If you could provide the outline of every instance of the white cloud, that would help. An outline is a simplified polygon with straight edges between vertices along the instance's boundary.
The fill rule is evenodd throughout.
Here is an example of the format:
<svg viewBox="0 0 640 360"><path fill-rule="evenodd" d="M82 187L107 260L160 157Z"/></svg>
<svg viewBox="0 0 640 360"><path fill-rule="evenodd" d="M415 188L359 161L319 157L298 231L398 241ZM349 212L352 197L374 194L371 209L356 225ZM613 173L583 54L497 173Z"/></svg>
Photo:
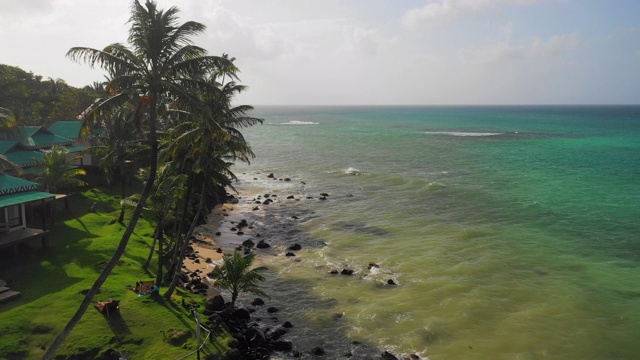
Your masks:
<svg viewBox="0 0 640 360"><path fill-rule="evenodd" d="M539 0L442 0L435 2L428 2L422 7L408 10L404 15L402 20L405 27L411 29L439 25L460 19L480 16L490 9L502 5L528 5L541 1Z"/></svg>

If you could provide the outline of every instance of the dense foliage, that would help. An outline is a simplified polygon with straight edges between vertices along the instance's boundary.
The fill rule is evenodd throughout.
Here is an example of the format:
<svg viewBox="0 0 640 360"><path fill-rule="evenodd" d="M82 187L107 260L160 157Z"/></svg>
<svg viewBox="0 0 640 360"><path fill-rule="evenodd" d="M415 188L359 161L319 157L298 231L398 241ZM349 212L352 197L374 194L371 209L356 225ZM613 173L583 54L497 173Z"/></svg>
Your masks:
<svg viewBox="0 0 640 360"><path fill-rule="evenodd" d="M0 107L11 111L18 125L33 125L37 126L49 124L59 120L66 120L77 119L80 114L91 105L100 94L100 86L92 85L80 89L67 85L63 79L42 78L42 76L27 72L18 67L0 64Z"/></svg>
<svg viewBox="0 0 640 360"><path fill-rule="evenodd" d="M141 193L135 195L135 205L118 246L73 316L44 354L44 359L52 359L56 351L85 313L100 288L122 257L144 209L152 209L158 221L154 237L158 242L157 261L157 281L169 286L163 296L170 302L179 282L183 261L195 227L207 209L206 200L217 195L220 189L230 185L235 176L230 169L234 161L248 161L254 155L239 129L262 123L261 119L250 117L251 105L232 106L232 100L246 88L236 83L238 70L229 56L211 56L203 48L193 45L192 38L204 31L205 25L192 21L178 22L178 8L158 9L155 2L148 0L143 4L136 0L132 3L128 44L113 43L102 49L74 47L66 54L70 59L103 69L109 74L105 93L82 114L84 122L83 131L98 127L104 132L96 139L97 145L91 150L102 155L101 165L112 175L119 170L124 185L125 167L143 169L145 184ZM165 184L185 185L176 187L177 192L161 199L152 197ZM257 290L254 285L258 278L252 277L234 293ZM162 226L170 216L176 220L166 240ZM144 267L147 268L155 252L155 239ZM126 211L123 204L121 215L122 220Z"/></svg>

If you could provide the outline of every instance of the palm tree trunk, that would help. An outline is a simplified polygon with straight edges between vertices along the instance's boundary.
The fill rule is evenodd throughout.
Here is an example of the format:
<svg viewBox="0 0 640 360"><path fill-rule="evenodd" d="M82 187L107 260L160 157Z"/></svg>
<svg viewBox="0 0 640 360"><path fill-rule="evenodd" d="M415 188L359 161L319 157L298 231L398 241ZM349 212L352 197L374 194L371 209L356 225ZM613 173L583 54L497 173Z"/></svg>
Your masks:
<svg viewBox="0 0 640 360"><path fill-rule="evenodd" d="M113 256L95 282L83 300L79 308L69 321L60 334L56 337L43 356L42 360L51 360L58 348L81 319L90 305L93 301L93 297L98 293L101 286L106 280L119 261L125 250L129 240L142 213L146 201L154 184L157 171L157 160L158 148L156 132L157 108L157 101L156 96L150 96L149 132L150 152L150 169L148 179L144 187L138 203L129 223Z"/></svg>
<svg viewBox="0 0 640 360"><path fill-rule="evenodd" d="M162 235L163 230L165 222L167 216L169 211L169 207L163 211L163 213L159 223L157 225L154 234L154 236L150 251L148 257L146 261L143 265L143 269L146 271L148 268L153 257L154 252L156 243L159 237L163 236Z"/></svg>
<svg viewBox="0 0 640 360"><path fill-rule="evenodd" d="M144 189L139 202L116 250L113 256L95 282L85 297L79 308L67 324L61 333L56 337L54 341L49 347L43 357L44 360L52 359L57 349L80 320L85 313L89 306L93 301L93 297L98 293L101 286L106 280L119 261L124 252L141 214L146 200L153 184L153 180L147 182Z"/></svg>
<svg viewBox="0 0 640 360"><path fill-rule="evenodd" d="M204 195L205 187L205 183L203 183L201 192L199 205L195 215L192 221L189 229L186 235L185 235L177 264L174 270L172 281L169 287L163 296L169 300L176 287L182 271L182 266L187 248L191 237L195 228L201 213L204 203L205 196Z"/></svg>
<svg viewBox="0 0 640 360"><path fill-rule="evenodd" d="M185 202L183 206L182 216L181 216L177 232L176 233L176 239L173 257L171 263L174 266L178 261L179 255L179 251L182 247L182 231L183 225L187 216L192 193L193 185L195 177L193 173L190 173L187 188L185 192L186 196Z"/></svg>
<svg viewBox="0 0 640 360"><path fill-rule="evenodd" d="M159 287L162 283L163 273L163 265L164 261L163 250L164 237L160 237L158 243L159 247L158 252L158 267L156 275L156 283Z"/></svg>

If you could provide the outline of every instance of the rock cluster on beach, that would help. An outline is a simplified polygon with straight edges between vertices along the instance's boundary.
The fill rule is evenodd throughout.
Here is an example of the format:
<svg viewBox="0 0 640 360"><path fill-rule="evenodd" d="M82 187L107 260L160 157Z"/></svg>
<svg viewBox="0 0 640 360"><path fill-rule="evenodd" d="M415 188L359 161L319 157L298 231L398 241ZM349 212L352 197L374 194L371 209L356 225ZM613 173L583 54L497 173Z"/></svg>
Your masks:
<svg viewBox="0 0 640 360"><path fill-rule="evenodd" d="M229 344L231 349L227 355L227 359L270 359L273 352L285 352L290 357L302 357L335 358L336 354L326 351L319 341L318 346L300 349L286 337L293 328L291 321L280 321L278 317L285 317L287 312L269 305L260 297L236 309L231 309L221 296L212 288L208 289L212 280L203 276L203 269L220 259L222 250L217 244L227 251L239 251L247 254L253 251L262 252L275 256L284 256L296 261L304 258L295 254L303 249L318 248L327 245L314 239L307 240L303 238L302 242L288 242L277 233L282 232L301 234L297 224L314 217L313 213L297 207L295 211L287 210L287 216L279 218L287 224L287 228L254 228L255 222L249 221L234 211L234 207L229 204L223 207L212 217L216 230L205 231L193 241L188 257L191 261L190 266L197 266L181 277L184 287L192 292L209 295L204 313L207 317L212 327L224 327L233 337ZM277 209L283 209L289 204L300 204L308 200L327 202L331 195L326 192L319 192L315 195L288 194L279 196L271 191L241 200L244 204L249 206L263 223L274 223L271 206L275 203ZM344 264L342 268L330 269L330 273L363 278L361 267L352 268ZM366 358L390 360L399 358L387 351ZM203 243L218 256L213 259L202 249ZM388 279L379 286L393 286L398 285L394 279ZM290 182L291 178L278 178L272 172L266 178ZM345 313L336 313L333 319L340 322ZM379 268L378 264L370 263L368 268L371 272ZM400 358L409 360L418 359L417 355L409 355ZM352 350L365 346L353 341ZM339 357L350 358L355 355L350 351ZM376 349L367 345L368 353ZM239 203L240 198L234 198L233 204ZM281 240L270 243L274 239ZM363 231L373 231L367 228Z"/></svg>

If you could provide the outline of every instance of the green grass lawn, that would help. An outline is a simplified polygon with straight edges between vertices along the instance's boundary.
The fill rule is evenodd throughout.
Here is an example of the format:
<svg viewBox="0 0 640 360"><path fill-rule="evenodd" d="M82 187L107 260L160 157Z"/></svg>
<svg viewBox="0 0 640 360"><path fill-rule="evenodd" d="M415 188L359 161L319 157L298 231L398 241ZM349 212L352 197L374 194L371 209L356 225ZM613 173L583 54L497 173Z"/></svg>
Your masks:
<svg viewBox="0 0 640 360"><path fill-rule="evenodd" d="M0 249L0 279L5 280L8 286L22 294L19 298L0 304L0 359L38 359L76 311L84 297L83 293L89 289L119 243L124 227L116 222L120 212L119 198L108 189L94 189L70 198L68 211L61 200L56 204L55 225L48 237L50 241L50 248L43 251L37 238L21 249L19 259L8 256L10 248ZM57 352L57 359L87 359L100 358L110 347L121 352L126 349L130 359L177 359L196 349L195 322L192 314L180 304L184 301L188 303L202 303L202 297L178 289L170 302L158 297L140 297L126 286L134 286L137 280L155 279L155 274L146 274L141 267L148 254L153 235L153 224L146 220L152 216L141 218L120 262L104 284L94 301L116 299L120 301L120 313L107 317L91 307ZM227 333L213 332L213 339L205 347L202 358L222 358L227 349L226 343L230 337ZM184 341L169 341L170 335L180 331L192 334ZM86 211L94 201L98 204L96 214Z"/></svg>

